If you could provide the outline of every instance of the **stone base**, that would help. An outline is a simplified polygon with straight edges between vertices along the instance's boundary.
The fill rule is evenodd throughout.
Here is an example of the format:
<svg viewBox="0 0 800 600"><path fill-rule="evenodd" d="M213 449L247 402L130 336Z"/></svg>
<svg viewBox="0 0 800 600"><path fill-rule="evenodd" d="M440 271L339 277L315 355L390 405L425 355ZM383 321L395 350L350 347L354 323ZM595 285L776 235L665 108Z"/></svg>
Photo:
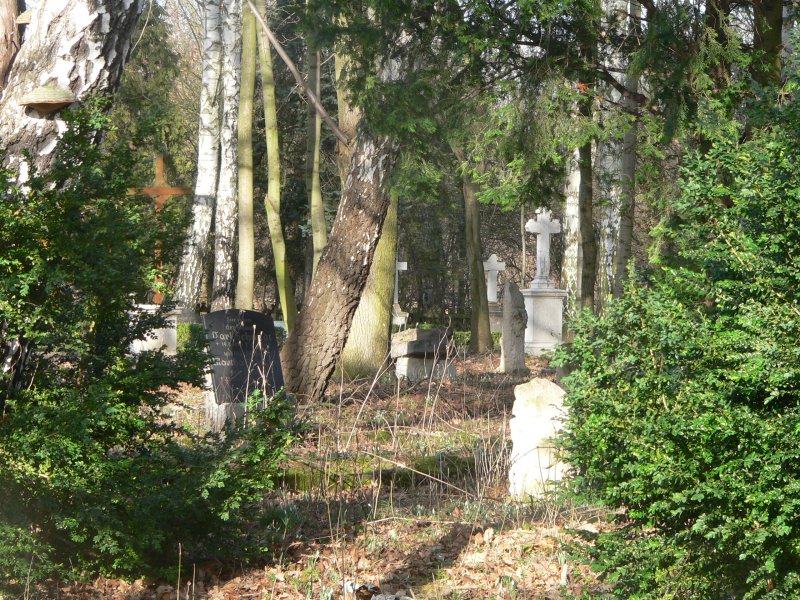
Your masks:
<svg viewBox="0 0 800 600"><path fill-rule="evenodd" d="M503 309L501 305L497 303L489 302L489 310L490 332L502 332Z"/></svg>
<svg viewBox="0 0 800 600"><path fill-rule="evenodd" d="M177 351L177 323L200 323L200 318L198 314L185 308L176 308L166 314L168 326L163 328L154 329L146 339L133 341L129 350L135 354L145 351L154 351L161 350L168 355L174 355ZM161 306L156 304L138 305L139 310L155 313Z"/></svg>
<svg viewBox="0 0 800 600"><path fill-rule="evenodd" d="M440 360L435 362L432 358L421 358L404 356L396 359L395 374L398 380L405 379L412 383L414 383L428 379L438 380L447 379L455 379L457 375L454 365L450 362Z"/></svg>
<svg viewBox="0 0 800 600"><path fill-rule="evenodd" d="M538 356L553 349L562 342L563 314L564 299L568 296L566 291L553 288L534 288L522 290L525 301L525 306L528 320L525 332L525 353L529 355Z"/></svg>

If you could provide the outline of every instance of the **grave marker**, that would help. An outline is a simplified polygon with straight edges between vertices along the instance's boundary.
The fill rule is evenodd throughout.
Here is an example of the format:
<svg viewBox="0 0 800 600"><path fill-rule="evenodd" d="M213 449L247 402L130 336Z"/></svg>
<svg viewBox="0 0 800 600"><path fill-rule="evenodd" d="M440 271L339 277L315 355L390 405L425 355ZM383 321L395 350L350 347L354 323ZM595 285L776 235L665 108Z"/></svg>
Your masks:
<svg viewBox="0 0 800 600"><path fill-rule="evenodd" d="M555 287L550 281L550 236L561 232L561 225L559 221L552 219L552 215L550 210L543 208L537 210L533 219L528 220L525 226L525 230L537 235L536 268L536 273L533 281L531 285L532 288L543 287Z"/></svg>
<svg viewBox="0 0 800 600"><path fill-rule="evenodd" d="M256 390L261 390L265 398L281 389L284 385L274 324L271 317L254 311L234 309L211 312L203 317L203 321L210 354L214 360L212 366L212 382L217 404L242 403Z"/></svg>
<svg viewBox="0 0 800 600"><path fill-rule="evenodd" d="M498 276L500 272L504 271L506 268L505 262L499 261L496 254L492 254L487 261L482 262L487 281L487 294L488 302L493 303L498 303L497 286Z"/></svg>

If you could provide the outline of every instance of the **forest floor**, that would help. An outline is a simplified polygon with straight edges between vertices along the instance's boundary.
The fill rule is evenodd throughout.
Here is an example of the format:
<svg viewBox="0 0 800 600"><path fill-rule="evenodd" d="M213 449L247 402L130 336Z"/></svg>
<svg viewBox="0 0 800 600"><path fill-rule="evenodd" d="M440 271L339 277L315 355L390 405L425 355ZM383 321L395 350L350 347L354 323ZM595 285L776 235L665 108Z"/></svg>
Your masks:
<svg viewBox="0 0 800 600"><path fill-rule="evenodd" d="M500 359L498 353L455 358L457 379L398 385L390 374L359 384L331 383L325 404L299 408L308 430L302 442L293 448L275 490L264 502L265 523L273 522L276 533L269 556L259 565L224 564L215 560L181 565L180 598L340 600L346 585L374 584L384 593L431 600L516 599L553 599L600 596L608 589L587 566L576 561L572 550L607 525L600 510L553 499L524 503L511 503L506 492L510 444L508 424L514 399L514 386L536 376L554 377L544 361L529 359L530 378L493 373ZM100 579L92 583L61 587L60 598L88 598L173 600L177 598L178 579L170 583Z"/></svg>

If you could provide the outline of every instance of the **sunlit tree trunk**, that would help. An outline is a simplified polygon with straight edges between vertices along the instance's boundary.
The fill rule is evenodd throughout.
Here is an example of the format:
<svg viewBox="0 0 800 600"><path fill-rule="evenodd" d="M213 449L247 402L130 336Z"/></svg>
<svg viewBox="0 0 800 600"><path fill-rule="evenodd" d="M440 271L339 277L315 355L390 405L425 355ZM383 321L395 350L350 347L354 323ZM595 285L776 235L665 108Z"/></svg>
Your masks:
<svg viewBox="0 0 800 600"><path fill-rule="evenodd" d="M390 202L380 238L364 289L354 316L342 357L342 369L348 378L364 378L376 376L387 363L392 315L392 304L394 288L394 276L397 253L397 221L398 201L397 197L393 197Z"/></svg>
<svg viewBox="0 0 800 600"><path fill-rule="evenodd" d="M256 58L256 24L255 17L248 6L244 4L243 12L241 86L239 106L238 129L238 252L236 295L236 308L253 309L255 254L253 200L253 147L252 142L253 120L253 99L255 92Z"/></svg>
<svg viewBox="0 0 800 600"><path fill-rule="evenodd" d="M214 222L214 272L211 302L211 310L221 310L233 307L235 296L235 262L237 210L237 123L241 68L241 0L223 0L222 11L222 109L220 135L220 166Z"/></svg>
<svg viewBox="0 0 800 600"><path fill-rule="evenodd" d="M345 88L344 75L351 58L342 50L338 50L334 56L335 68L338 124L340 128L349 139L354 139L358 123L361 118L361 111L351 103ZM337 163L341 184L341 189L344 189L347 175L349 171L352 150L351 146L337 139Z"/></svg>
<svg viewBox="0 0 800 600"><path fill-rule="evenodd" d="M43 84L57 84L81 101L96 93L112 93L116 90L123 68L131 49L131 41L142 7L142 0L43 0L35 11L26 35L26 41L14 59L0 104L0 144L8 150L4 164L20 168L20 179L27 180L30 171L22 156L25 151L30 152L32 162L39 170L47 169L52 162L58 134L66 129L60 111L48 116L19 104L23 97Z"/></svg>
<svg viewBox="0 0 800 600"><path fill-rule="evenodd" d="M387 187L388 174L392 171L398 152L396 142L384 136L361 130L355 139L351 166L328 243L321 258L294 330L284 346L281 357L287 384L291 392L313 400L321 399L342 351L369 272L390 202ZM388 78L393 71L388 66L384 72Z"/></svg>
<svg viewBox="0 0 800 600"><path fill-rule="evenodd" d="M308 198L313 248L313 258L312 273L316 271L317 266L327 241L327 226L320 182L321 117L312 104L308 102L308 125L305 181ZM310 47L307 52L308 72L307 84L310 91L319 98L320 80L319 51Z"/></svg>
<svg viewBox="0 0 800 600"><path fill-rule="evenodd" d="M175 298L178 304L194 310L199 306L204 267L216 198L219 166L221 91L220 87L222 62L221 12L219 0L204 0L203 5L204 28L198 145L197 176L192 207L192 220L186 240L175 286Z"/></svg>
<svg viewBox="0 0 800 600"><path fill-rule="evenodd" d="M567 291L570 305L574 307L580 302L581 264L582 255L581 248L580 210L579 200L581 176L579 166L579 153L577 148L567 162L567 172L564 186L565 204L563 218L563 225L564 247L561 274L561 286Z"/></svg>
<svg viewBox="0 0 800 600"><path fill-rule="evenodd" d="M268 176L268 188L264 201L275 264L277 286L284 320L289 332L293 332L297 311L293 283L288 271L285 244L280 214L280 167L276 101L271 48L262 30L258 27L259 55L264 110Z"/></svg>
<svg viewBox="0 0 800 600"><path fill-rule="evenodd" d="M15 55L19 48L20 42L18 34L18 29L15 21L17 13L17 0L0 0L0 91L4 86L5 80Z"/></svg>

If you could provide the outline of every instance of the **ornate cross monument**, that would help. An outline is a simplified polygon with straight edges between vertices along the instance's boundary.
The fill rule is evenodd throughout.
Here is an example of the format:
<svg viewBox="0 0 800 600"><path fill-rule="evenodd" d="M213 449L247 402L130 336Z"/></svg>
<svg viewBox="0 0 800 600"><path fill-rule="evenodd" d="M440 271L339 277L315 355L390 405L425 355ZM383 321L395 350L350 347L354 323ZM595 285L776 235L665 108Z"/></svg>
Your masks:
<svg viewBox="0 0 800 600"><path fill-rule="evenodd" d="M538 355L554 348L562 342L563 314L563 304L568 292L556 288L550 278L550 250L551 236L561 232L561 223L553 219L550 211L544 208L536 210L535 217L526 223L525 231L537 235L536 274L528 289L522 290L528 319L525 332L525 354Z"/></svg>
<svg viewBox="0 0 800 600"><path fill-rule="evenodd" d="M550 253L551 235L556 234L561 232L561 226L560 221L552 219L551 212L547 209L541 208L536 211L534 218L529 220L524 227L526 231L537 235L536 266L536 273L530 288L555 288L550 279Z"/></svg>

